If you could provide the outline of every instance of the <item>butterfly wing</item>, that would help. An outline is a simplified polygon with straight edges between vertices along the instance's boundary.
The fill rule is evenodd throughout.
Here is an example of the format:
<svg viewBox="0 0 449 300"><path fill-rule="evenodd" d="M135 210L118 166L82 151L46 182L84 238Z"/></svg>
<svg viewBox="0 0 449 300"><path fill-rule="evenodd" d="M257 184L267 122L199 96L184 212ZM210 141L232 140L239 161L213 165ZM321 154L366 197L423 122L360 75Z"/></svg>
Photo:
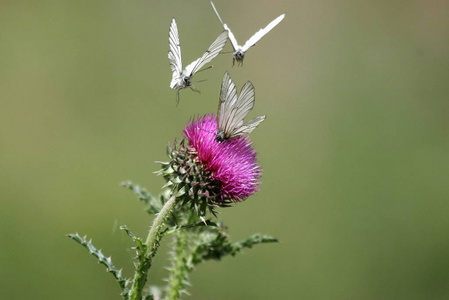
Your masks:
<svg viewBox="0 0 449 300"><path fill-rule="evenodd" d="M243 121L247 114L251 111L254 106L255 100L255 90L251 82L247 81L249 82L245 83L241 90L237 100L233 105L233 109L235 112L233 115L234 120L233 123L238 124L239 128L243 123ZM237 129L234 127L233 132Z"/></svg>
<svg viewBox="0 0 449 300"><path fill-rule="evenodd" d="M264 28L261 29L257 32L243 45L242 50L245 52L250 48L256 44L259 40L276 26L284 19L285 15L286 14L282 14L271 22Z"/></svg>
<svg viewBox="0 0 449 300"><path fill-rule="evenodd" d="M231 136L230 135L231 138L237 136L238 136L244 133L248 134L252 132L261 122L265 120L266 116L264 115L263 115L255 118L250 121L249 121L238 128L237 127Z"/></svg>
<svg viewBox="0 0 449 300"><path fill-rule="evenodd" d="M178 31L176 22L173 17L170 27L169 32L169 47L168 58L170 62L170 66L172 71L172 80L169 86L173 89L181 76L182 72L182 61L180 43Z"/></svg>
<svg viewBox="0 0 449 300"><path fill-rule="evenodd" d="M228 31L223 31L209 47L203 55L199 58L190 64L185 68L185 75L192 77L195 73L219 54L224 47L226 42L228 38Z"/></svg>
<svg viewBox="0 0 449 300"><path fill-rule="evenodd" d="M255 100L255 90L251 82L248 81L242 88L240 94L237 99L233 104L230 123L232 125L230 129L227 133L229 138L235 137L245 132L243 130L242 132L244 119L254 106Z"/></svg>
<svg viewBox="0 0 449 300"><path fill-rule="evenodd" d="M212 1L210 2L215 13L219 20L223 27L224 25L224 24L215 6Z"/></svg>
<svg viewBox="0 0 449 300"><path fill-rule="evenodd" d="M223 26L226 31L228 31L228 33L229 39L234 50L235 51L240 48L236 39L229 27L225 24Z"/></svg>
<svg viewBox="0 0 449 300"><path fill-rule="evenodd" d="M211 0L211 4L214 11L217 17L225 30L229 31L228 32L229 39L234 50L235 52L237 48L239 48L237 41L229 27L223 22L215 6Z"/></svg>
<svg viewBox="0 0 449 300"><path fill-rule="evenodd" d="M236 88L234 83L227 73L226 73L223 79L218 114L218 133L222 133L222 136L226 139L236 137L244 133L251 133L265 118L265 116L260 116L244 124L243 125L244 119L254 106L255 102L255 90L251 82L248 82L243 86L239 96L237 96Z"/></svg>
<svg viewBox="0 0 449 300"><path fill-rule="evenodd" d="M237 95L237 91L236 87L234 83L227 72L226 72L223 79L220 94L220 99L217 117L217 127L219 132L227 133L233 130L232 126L230 122L232 114L234 114L233 107L238 99Z"/></svg>

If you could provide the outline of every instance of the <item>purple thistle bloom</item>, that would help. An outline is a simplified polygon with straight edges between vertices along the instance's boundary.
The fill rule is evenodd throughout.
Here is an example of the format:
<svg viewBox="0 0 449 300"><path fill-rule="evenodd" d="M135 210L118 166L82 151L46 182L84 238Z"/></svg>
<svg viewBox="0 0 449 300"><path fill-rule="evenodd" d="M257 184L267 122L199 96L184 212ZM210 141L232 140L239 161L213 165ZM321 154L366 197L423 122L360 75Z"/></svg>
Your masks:
<svg viewBox="0 0 449 300"><path fill-rule="evenodd" d="M256 157L256 153L251 146L251 140L246 136L239 136L219 143L216 139L217 127L216 116L208 114L189 122L183 132L189 142L189 146L196 151L198 159L206 170L210 176L212 181L217 182L219 186L219 195L222 201L242 201L257 191L257 187L260 183L261 169L257 164Z"/></svg>

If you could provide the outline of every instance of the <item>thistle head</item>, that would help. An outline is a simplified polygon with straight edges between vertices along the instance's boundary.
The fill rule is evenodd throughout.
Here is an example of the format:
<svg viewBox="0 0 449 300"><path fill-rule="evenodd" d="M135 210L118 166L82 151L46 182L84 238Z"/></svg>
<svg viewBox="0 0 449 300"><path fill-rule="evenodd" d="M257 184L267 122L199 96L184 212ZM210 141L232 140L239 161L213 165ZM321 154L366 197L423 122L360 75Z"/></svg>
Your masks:
<svg viewBox="0 0 449 300"><path fill-rule="evenodd" d="M256 153L253 149L249 137L241 136L218 142L216 138L217 130L216 116L209 114L190 121L183 132L185 137L180 143L176 142L168 147L167 151L170 161L163 163L161 173L167 179L167 183L184 203L190 203L201 217L205 215L207 209L213 213L216 207L228 207L231 203L242 201L257 191L257 187L260 183L261 169L256 162Z"/></svg>

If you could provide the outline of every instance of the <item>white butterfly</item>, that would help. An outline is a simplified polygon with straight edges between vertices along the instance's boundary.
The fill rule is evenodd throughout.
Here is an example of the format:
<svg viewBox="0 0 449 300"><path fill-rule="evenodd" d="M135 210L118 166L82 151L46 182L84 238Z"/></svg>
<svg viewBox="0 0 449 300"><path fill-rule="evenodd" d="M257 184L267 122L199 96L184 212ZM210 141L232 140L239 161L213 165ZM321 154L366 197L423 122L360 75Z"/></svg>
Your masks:
<svg viewBox="0 0 449 300"><path fill-rule="evenodd" d="M265 28L263 28L258 31L242 46L238 45L237 41L230 29L222 20L217 10L212 2L210 2L217 16L223 27L229 34L229 38L231 43L234 50L233 55L233 65L237 61L241 66L243 63L244 56L247 50L253 46L265 35L281 22L285 18L285 14L281 15L268 24Z"/></svg>
<svg viewBox="0 0 449 300"><path fill-rule="evenodd" d="M248 81L241 89L240 95L237 94L237 90L235 84L226 71L222 83L217 118L217 129L216 140L220 142L239 136L245 133L249 134L265 119L265 115L257 117L248 122L244 123L244 119L254 106L255 102L255 90L251 82Z"/></svg>
<svg viewBox="0 0 449 300"><path fill-rule="evenodd" d="M182 64L181 51L178 31L175 19L173 17L169 31L169 49L168 56L172 73L172 79L170 84L170 88L178 90L177 99L179 98L179 90L188 87L192 88L191 79L195 73L199 71L202 67L218 55L225 45L228 35L227 31L223 31L209 47L203 55L199 58L188 65L183 70Z"/></svg>

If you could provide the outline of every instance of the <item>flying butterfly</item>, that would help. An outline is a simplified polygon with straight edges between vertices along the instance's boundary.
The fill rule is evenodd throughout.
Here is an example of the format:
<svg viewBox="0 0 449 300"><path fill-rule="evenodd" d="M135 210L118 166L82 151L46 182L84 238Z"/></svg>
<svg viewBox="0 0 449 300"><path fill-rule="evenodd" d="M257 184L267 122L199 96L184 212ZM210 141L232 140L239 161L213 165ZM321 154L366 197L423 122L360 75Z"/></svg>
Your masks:
<svg viewBox="0 0 449 300"><path fill-rule="evenodd" d="M255 90L251 82L247 81L242 88L239 96L237 93L237 89L235 84L226 71L223 79L220 94L220 98L217 117L217 128L216 141L221 142L241 135L245 133L249 134L265 119L265 115L259 116L245 123L244 124L244 119L254 106L255 102Z"/></svg>
<svg viewBox="0 0 449 300"><path fill-rule="evenodd" d="M264 36L276 26L285 18L285 13L281 15L268 24L265 28L263 28L258 31L242 46L238 45L238 43L235 37L228 26L222 20L217 10L211 0L211 4L214 11L223 27L229 34L229 39L234 50L233 55L233 66L237 60L237 64L243 65L243 61L246 51L253 46Z"/></svg>
<svg viewBox="0 0 449 300"><path fill-rule="evenodd" d="M193 90L197 91L192 85L191 80L195 73L199 71L202 67L218 55L225 45L228 35L227 31L223 31L209 47L202 56L188 65L183 70L182 61L180 43L177 25L175 20L173 17L169 31L169 49L168 56L172 73L172 79L169 88L177 90L177 101L179 101L179 90L189 87Z"/></svg>

